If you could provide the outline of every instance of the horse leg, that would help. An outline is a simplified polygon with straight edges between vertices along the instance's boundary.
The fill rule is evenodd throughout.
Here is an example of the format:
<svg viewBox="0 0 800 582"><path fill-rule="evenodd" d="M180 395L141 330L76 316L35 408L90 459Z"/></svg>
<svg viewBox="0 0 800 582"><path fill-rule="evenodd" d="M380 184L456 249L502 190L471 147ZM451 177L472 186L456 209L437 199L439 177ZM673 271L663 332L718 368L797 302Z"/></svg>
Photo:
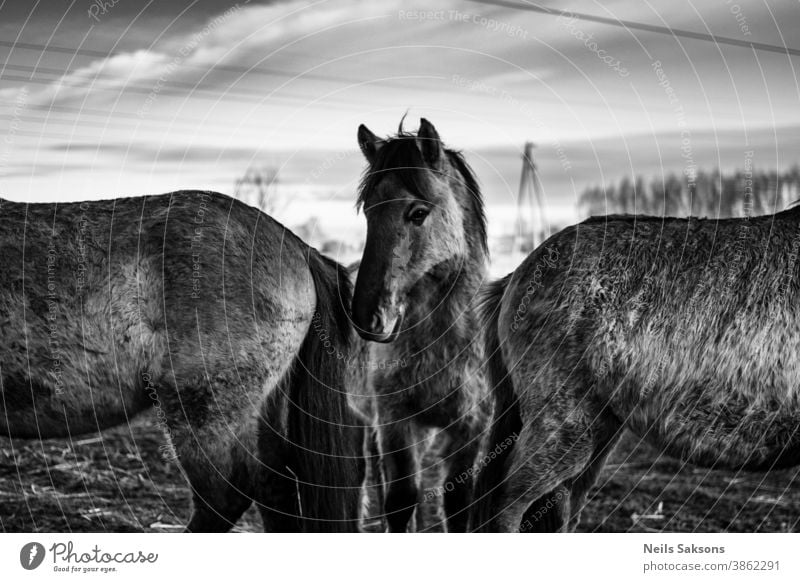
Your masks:
<svg viewBox="0 0 800 582"><path fill-rule="evenodd" d="M303 510L299 498L299 492L295 475L290 468L292 460L291 443L287 442L287 397L288 389L285 384L270 394L262 408L258 423L258 451L259 467L256 475L255 500L262 518L265 532L282 533L302 532L302 521Z"/></svg>
<svg viewBox="0 0 800 582"><path fill-rule="evenodd" d="M526 510L521 520L519 531L525 533L547 533L561 531L568 522L572 505L571 500L571 487L569 483L562 483L558 487L532 503Z"/></svg>
<svg viewBox="0 0 800 582"><path fill-rule="evenodd" d="M548 491L554 492L553 497L558 499L559 494L566 497L559 501L548 525L542 523L541 527L547 531L564 531L566 524L565 516L569 511L569 489L559 483L570 478L588 460L583 456L568 456L556 466L548 466L549 462L546 454L536 454L523 461L519 461L519 454L514 454L515 465L507 479L506 488L500 498L496 514L488 525L488 531L512 532L528 531L528 527L536 528L537 521L533 520L529 522L523 520L525 513L534 502L547 513ZM558 456L560 451L555 451Z"/></svg>
<svg viewBox="0 0 800 582"><path fill-rule="evenodd" d="M530 421L524 422L519 438L511 452L503 488L497 496L493 510L494 514L486 527L489 531L519 532L524 513L532 503L542 498L550 491L554 491L581 473L590 462L595 443L586 418L592 418L575 403L561 401L557 395L553 401L529 415ZM566 522L558 530L565 530Z"/></svg>
<svg viewBox="0 0 800 582"><path fill-rule="evenodd" d="M387 485L386 499L384 509L390 532L406 532L413 519L419 500L420 463L415 440L418 431L412 430L411 423L398 423L385 424L379 430L379 440L384 471L384 481ZM411 523L411 532L414 528Z"/></svg>
<svg viewBox="0 0 800 582"><path fill-rule="evenodd" d="M623 433L622 427L612 420L607 423L605 427L597 433L597 441L589 463L583 471L573 482L571 489L571 503L568 530L574 532L579 525L581 513L585 506L588 493L597 480L609 456L619 441Z"/></svg>
<svg viewBox="0 0 800 582"><path fill-rule="evenodd" d="M385 486L381 464L380 450L378 441L379 437L378 430L372 426L366 426L365 431L364 456L368 460L369 474L364 482L367 499L371 499L370 493L374 488L376 499L376 503L378 518L380 522L381 531L385 531L386 527L386 519L384 514L385 500ZM368 517L372 517L372 512L370 511Z"/></svg>
<svg viewBox="0 0 800 582"><path fill-rule="evenodd" d="M256 501L262 520L265 532L280 533L294 533L302 531L298 517L302 514L302 509L297 501L298 493L295 480L283 473L279 473L268 467L257 481ZM283 471L288 472L285 467Z"/></svg>
<svg viewBox="0 0 800 582"><path fill-rule="evenodd" d="M193 511L185 532L228 532L252 503L253 484L252 475L254 463L252 459L253 448L246 433L240 434L238 438L225 427L206 427L192 429L188 428L171 429L172 440L179 461L192 491Z"/></svg>
<svg viewBox="0 0 800 582"><path fill-rule="evenodd" d="M597 444L588 465L581 474L569 482L563 483L555 490L534 502L525 512L520 531L527 533L539 533L554 532L564 530L575 531L579 523L581 511L585 505L588 492L594 484L608 457L621 436L621 429L609 418L602 429L596 431Z"/></svg>
<svg viewBox="0 0 800 582"><path fill-rule="evenodd" d="M243 492L243 487L236 485L232 485L223 478L207 480L207 473L202 476L203 484L198 486L197 481L193 482L189 472L185 471L192 490L193 510L190 520L184 532L223 533L228 532L236 523L252 503L251 497Z"/></svg>
<svg viewBox="0 0 800 582"><path fill-rule="evenodd" d="M448 441L443 454L448 471L446 475L444 493L444 507L448 532L466 532L468 523L468 512L472 500L473 480L476 458L480 445L480 438L476 431L461 427L457 429L447 431Z"/></svg>
<svg viewBox="0 0 800 582"><path fill-rule="evenodd" d="M163 380L158 386L159 404L163 406L166 429L192 493L193 511L186 532L228 532L252 503L256 479L259 470L258 439L258 399L262 398L263 387L270 384L271 377L262 371L250 373L241 368L237 373L230 371L190 371L184 362L176 360L176 381ZM209 364L209 370L219 369Z"/></svg>
<svg viewBox="0 0 800 582"><path fill-rule="evenodd" d="M299 502L299 494L296 481L287 463L287 459L284 448L281 443L273 442L267 446L263 446L263 437L260 449L260 457L262 464L259 468L256 484L255 498L263 523L265 532L289 533L302 531L300 520L304 511Z"/></svg>

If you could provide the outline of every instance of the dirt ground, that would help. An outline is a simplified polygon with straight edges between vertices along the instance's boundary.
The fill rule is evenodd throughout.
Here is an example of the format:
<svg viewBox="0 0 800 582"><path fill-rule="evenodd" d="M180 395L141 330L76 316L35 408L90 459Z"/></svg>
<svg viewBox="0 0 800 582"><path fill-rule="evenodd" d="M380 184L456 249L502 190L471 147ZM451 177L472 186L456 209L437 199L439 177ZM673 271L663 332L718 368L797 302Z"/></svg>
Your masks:
<svg viewBox="0 0 800 582"><path fill-rule="evenodd" d="M188 519L190 510L188 490L176 465L163 461L158 447L164 442L151 417L145 416L129 425L72 441L58 440L28 442L13 449L9 440L0 438L0 532L157 532L180 531ZM800 469L762 473L737 473L694 468L662 455L631 435L626 435L605 469L583 515L580 532L671 531L800 532ZM422 509L422 529L441 532L441 501L435 498ZM427 455L424 479L426 488L435 489L439 479L436 454ZM259 513L252 507L236 526L235 531L261 531ZM374 519L368 528L378 529Z"/></svg>

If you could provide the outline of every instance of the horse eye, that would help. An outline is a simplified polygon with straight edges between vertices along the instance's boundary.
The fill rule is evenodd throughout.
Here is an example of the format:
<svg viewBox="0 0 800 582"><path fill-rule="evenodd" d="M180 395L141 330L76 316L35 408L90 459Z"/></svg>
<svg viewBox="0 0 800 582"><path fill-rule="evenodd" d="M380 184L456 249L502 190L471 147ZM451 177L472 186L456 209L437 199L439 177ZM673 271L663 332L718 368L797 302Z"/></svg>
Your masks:
<svg viewBox="0 0 800 582"><path fill-rule="evenodd" d="M410 211L407 216L407 220L408 220L419 226L422 224L429 213L428 209L424 207L418 206Z"/></svg>

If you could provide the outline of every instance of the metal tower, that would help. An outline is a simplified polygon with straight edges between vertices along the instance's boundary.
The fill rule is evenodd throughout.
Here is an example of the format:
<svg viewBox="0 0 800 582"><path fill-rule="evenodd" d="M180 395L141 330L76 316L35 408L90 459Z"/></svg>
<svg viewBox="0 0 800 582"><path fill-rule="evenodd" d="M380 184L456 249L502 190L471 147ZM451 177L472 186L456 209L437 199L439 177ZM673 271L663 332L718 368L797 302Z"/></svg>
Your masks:
<svg viewBox="0 0 800 582"><path fill-rule="evenodd" d="M545 217L544 204L537 170L533 157L534 142L525 142L522 158L523 163L519 186L517 216L515 232L515 250L526 253L532 250L546 238L548 227Z"/></svg>

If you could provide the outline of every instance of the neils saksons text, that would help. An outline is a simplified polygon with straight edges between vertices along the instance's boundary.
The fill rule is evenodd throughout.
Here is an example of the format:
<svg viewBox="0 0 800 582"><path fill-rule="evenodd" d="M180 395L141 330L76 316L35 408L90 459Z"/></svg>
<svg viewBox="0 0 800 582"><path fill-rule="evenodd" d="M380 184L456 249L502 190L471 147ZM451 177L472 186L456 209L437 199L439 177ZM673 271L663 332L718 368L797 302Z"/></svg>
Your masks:
<svg viewBox="0 0 800 582"><path fill-rule="evenodd" d="M665 544L644 544L644 553L649 554L656 553L660 554L687 553L697 554L708 553L725 554L725 546L701 546L693 544L686 544L680 543L675 545Z"/></svg>

